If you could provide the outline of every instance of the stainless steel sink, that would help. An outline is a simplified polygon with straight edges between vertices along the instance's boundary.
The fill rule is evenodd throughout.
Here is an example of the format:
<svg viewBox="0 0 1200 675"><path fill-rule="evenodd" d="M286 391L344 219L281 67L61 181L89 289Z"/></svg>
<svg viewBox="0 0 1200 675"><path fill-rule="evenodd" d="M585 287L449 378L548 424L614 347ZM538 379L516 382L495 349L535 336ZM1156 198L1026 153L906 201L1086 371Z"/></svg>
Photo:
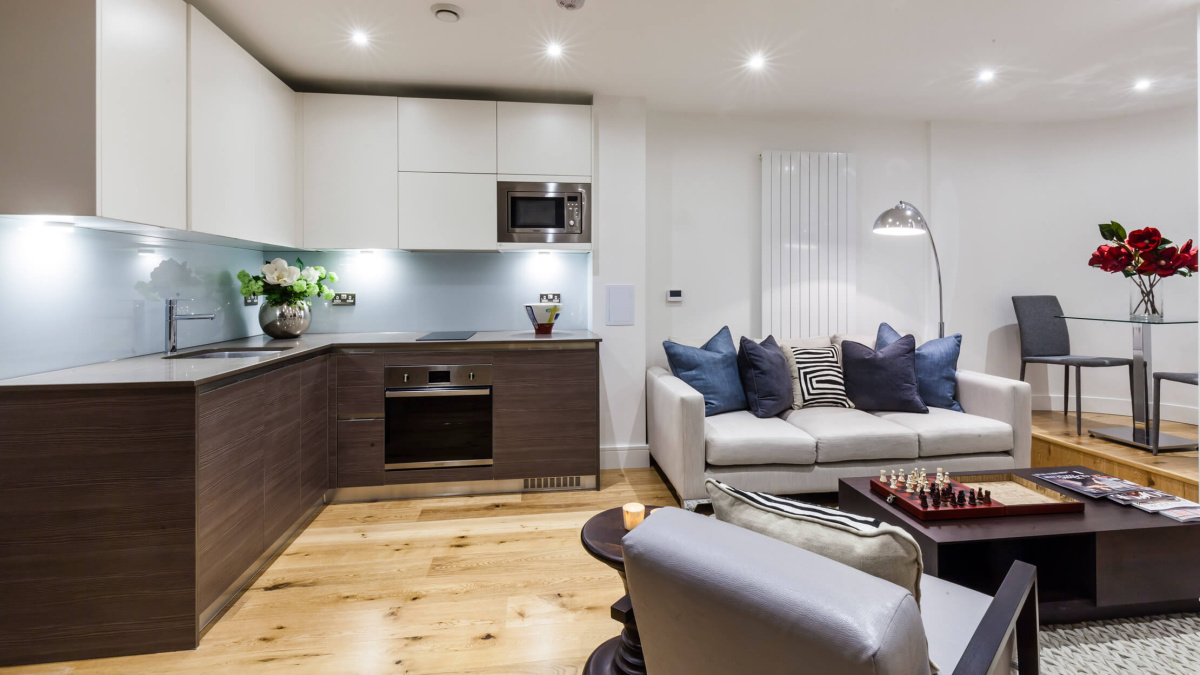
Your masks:
<svg viewBox="0 0 1200 675"><path fill-rule="evenodd" d="M163 357L169 359L222 359L245 358L254 358L279 354L288 348L236 348L234 349L212 350L204 350L172 355Z"/></svg>

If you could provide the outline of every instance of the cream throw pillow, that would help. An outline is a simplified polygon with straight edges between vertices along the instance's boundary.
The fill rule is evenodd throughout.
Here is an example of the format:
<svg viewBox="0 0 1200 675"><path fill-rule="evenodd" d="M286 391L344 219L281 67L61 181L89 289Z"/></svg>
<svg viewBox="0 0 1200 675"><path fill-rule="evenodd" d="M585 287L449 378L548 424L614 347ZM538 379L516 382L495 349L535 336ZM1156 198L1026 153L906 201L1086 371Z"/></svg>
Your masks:
<svg viewBox="0 0 1200 675"><path fill-rule="evenodd" d="M904 530L877 520L763 493L742 491L711 478L705 484L716 516L719 520L751 530L810 551L896 584L910 591L920 605L920 584L923 568L921 552L915 540Z"/></svg>

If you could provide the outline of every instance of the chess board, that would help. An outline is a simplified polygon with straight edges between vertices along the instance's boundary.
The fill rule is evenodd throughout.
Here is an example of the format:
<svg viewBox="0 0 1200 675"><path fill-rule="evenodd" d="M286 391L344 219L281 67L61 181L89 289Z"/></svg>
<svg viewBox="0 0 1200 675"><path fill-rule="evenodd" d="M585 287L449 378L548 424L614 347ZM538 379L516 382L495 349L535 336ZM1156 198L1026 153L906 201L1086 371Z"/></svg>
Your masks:
<svg viewBox="0 0 1200 675"><path fill-rule="evenodd" d="M955 496L954 500L940 500L936 503L930 498L936 479L929 475L926 482L926 499L923 506L919 491L908 491L903 483L895 488L877 478L871 478L871 491L885 497L886 501L921 520L930 521L985 517L995 517L1080 512L1085 508L1083 502L1009 474L986 474L951 478L946 481ZM960 506L957 498L959 494L969 495L972 489L976 492L975 504L971 504L966 498ZM991 491L990 504L980 497L980 490ZM1009 501L1002 501L999 494Z"/></svg>

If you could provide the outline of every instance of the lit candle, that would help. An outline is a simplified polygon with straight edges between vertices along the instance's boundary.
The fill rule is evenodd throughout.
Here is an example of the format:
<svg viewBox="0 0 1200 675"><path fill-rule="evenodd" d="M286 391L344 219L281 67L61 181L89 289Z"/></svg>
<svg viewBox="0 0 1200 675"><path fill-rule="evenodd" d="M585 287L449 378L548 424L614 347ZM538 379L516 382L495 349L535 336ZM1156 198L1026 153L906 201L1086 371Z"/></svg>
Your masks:
<svg viewBox="0 0 1200 675"><path fill-rule="evenodd" d="M634 502L623 505L623 515L624 527L627 531L631 530L644 520L645 512L645 506L639 503Z"/></svg>

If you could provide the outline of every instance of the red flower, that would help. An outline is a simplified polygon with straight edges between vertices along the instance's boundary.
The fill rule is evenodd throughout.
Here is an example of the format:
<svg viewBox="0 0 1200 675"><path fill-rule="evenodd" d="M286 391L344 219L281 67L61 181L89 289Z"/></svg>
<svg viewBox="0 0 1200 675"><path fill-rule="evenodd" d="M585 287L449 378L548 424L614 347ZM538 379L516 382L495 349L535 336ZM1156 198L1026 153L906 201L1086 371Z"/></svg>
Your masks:
<svg viewBox="0 0 1200 675"><path fill-rule="evenodd" d="M1181 256L1175 247L1168 247L1160 250L1146 251L1141 253L1141 263L1137 269L1137 274L1148 275L1156 274L1161 277L1168 277L1173 275L1186 264L1185 256Z"/></svg>
<svg viewBox="0 0 1200 675"><path fill-rule="evenodd" d="M1156 250L1162 242L1162 237L1160 232L1155 228L1145 228L1129 233L1126 243L1133 248L1143 252Z"/></svg>
<svg viewBox="0 0 1200 675"><path fill-rule="evenodd" d="M1185 269L1191 273L1197 273L1197 250L1194 248L1192 240L1188 240L1186 244L1180 248L1173 261L1173 263L1177 269Z"/></svg>
<svg viewBox="0 0 1200 675"><path fill-rule="evenodd" d="M1088 265L1098 267L1104 271L1112 273L1121 272L1132 264L1133 256L1128 250L1121 246L1102 245L1093 253Z"/></svg>

